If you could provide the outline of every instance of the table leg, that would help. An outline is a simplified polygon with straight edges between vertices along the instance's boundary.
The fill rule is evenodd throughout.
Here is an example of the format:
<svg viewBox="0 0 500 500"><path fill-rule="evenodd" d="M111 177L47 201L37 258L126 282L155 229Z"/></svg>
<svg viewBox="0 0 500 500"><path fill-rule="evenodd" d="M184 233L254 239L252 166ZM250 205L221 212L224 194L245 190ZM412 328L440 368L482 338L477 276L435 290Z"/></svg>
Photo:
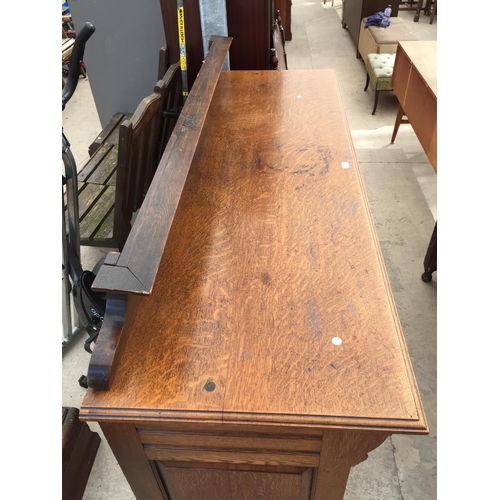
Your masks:
<svg viewBox="0 0 500 500"><path fill-rule="evenodd" d="M391 144L393 144L395 140L400 125L403 121L404 111L401 105L400 103L398 109L392 136L391 139Z"/></svg>
<svg viewBox="0 0 500 500"><path fill-rule="evenodd" d="M340 500L344 499L344 494L351 468L368 458L368 453L382 444L389 435L384 433L357 432L339 431L324 431L320 460L313 493L311 498L316 499Z"/></svg>
<svg viewBox="0 0 500 500"><path fill-rule="evenodd" d="M437 12L437 0L434 0L434 3L431 10L430 15L430 23L428 24L433 24L434 17Z"/></svg>
<svg viewBox="0 0 500 500"><path fill-rule="evenodd" d="M99 424L116 459L120 466L136 498L143 500L164 500L168 498L156 478L154 469L151 463L147 458L136 430L133 424L124 424L104 422L100 422Z"/></svg>
<svg viewBox="0 0 500 500"><path fill-rule="evenodd" d="M424 261L424 272L421 277L423 282L430 282L432 279L432 273L437 270L437 222L436 222L431 238Z"/></svg>

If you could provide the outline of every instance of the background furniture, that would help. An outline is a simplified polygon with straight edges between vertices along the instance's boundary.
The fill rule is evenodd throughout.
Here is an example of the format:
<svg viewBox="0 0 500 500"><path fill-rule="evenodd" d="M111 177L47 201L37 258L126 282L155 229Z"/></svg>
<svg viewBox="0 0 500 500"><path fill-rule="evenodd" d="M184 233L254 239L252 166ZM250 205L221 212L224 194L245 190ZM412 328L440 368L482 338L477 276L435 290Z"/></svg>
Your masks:
<svg viewBox="0 0 500 500"><path fill-rule="evenodd" d="M418 1L414 18L414 23L419 21L421 11L423 10L424 14L430 17L430 24L434 23L433 22L434 16L436 12L437 4L437 0L425 0L425 5L423 0L418 0Z"/></svg>
<svg viewBox="0 0 500 500"><path fill-rule="evenodd" d="M419 39L411 30L401 18L391 18L391 23L386 29L382 30L377 26L371 26L363 28L367 18L362 18L360 25L360 31L358 48L358 52L366 65L367 59L367 54L376 53L396 53L398 42L409 40L415 41Z"/></svg>
<svg viewBox="0 0 500 500"><path fill-rule="evenodd" d="M399 108L391 143L395 140L398 127L402 116L406 115L414 130L433 168L437 173L437 41L401 41L398 46L392 80L392 86L399 102Z"/></svg>
<svg viewBox="0 0 500 500"><path fill-rule="evenodd" d="M398 130L404 115L412 126L432 166L437 174L437 41L402 41L398 46L392 80L393 89L399 101L399 105L392 137L390 143L394 143ZM421 280L428 282L432 280L432 274L437 268L437 222L424 259L424 272Z"/></svg>
<svg viewBox="0 0 500 500"><path fill-rule="evenodd" d="M292 40L291 23L291 18L292 0L276 0L276 9L280 11L283 25L284 31L285 40L288 41Z"/></svg>
<svg viewBox="0 0 500 500"><path fill-rule="evenodd" d="M271 41L271 69L276 70L286 70L288 69L285 39L281 16L278 10L272 24L273 27Z"/></svg>
<svg viewBox="0 0 500 500"><path fill-rule="evenodd" d="M270 69L269 52L271 45L271 37L272 25L277 9L275 0L255 0L251 2L247 0L231 0L226 3L228 30L228 36L233 38L230 50L230 64L231 70L257 69Z"/></svg>
<svg viewBox="0 0 500 500"><path fill-rule="evenodd" d="M372 89L375 93L374 107L371 115L375 114L378 102L379 92L383 90L392 90L391 82L395 58L395 54L368 54L366 58L366 64L367 76L364 91L366 91L370 82Z"/></svg>
<svg viewBox="0 0 500 500"><path fill-rule="evenodd" d="M356 49L356 57L359 58L358 46L359 42L361 20L385 9L390 2L387 0L344 0L343 5L343 11L342 15L343 21L342 27L347 27L352 38ZM398 16L399 4L397 1L392 5L391 22L393 18Z"/></svg>
<svg viewBox="0 0 500 500"><path fill-rule="evenodd" d="M79 409L71 407L62 407L62 500L80 500L83 496L87 483L101 440L99 434L90 430L89 426L85 423L79 420Z"/></svg>
<svg viewBox="0 0 500 500"><path fill-rule="evenodd" d="M129 239L150 247L157 244L161 257L158 268L150 271L151 257L127 244L121 256L110 255L119 262L126 252L155 283L147 291L128 294L124 326L115 314L110 323L126 337L109 391L88 389L80 411L86 420L98 421L137 499L216 500L243 498L342 500L351 467L362 461L392 433L425 434L428 428L361 178L334 70L286 71L226 71L206 81L213 67L208 57L194 87L214 84L214 94L202 100L193 90L183 108L193 135L202 126L191 156L182 157L175 140L169 143L153 185ZM189 170L173 215L164 199L170 200L168 176ZM125 267L118 268L111 282L112 265L104 265L98 275L116 295ZM92 357L117 344L107 343L101 332ZM166 240L159 233L165 229L167 215L173 218ZM179 120L172 139L185 128Z"/></svg>
<svg viewBox="0 0 500 500"><path fill-rule="evenodd" d="M121 250L130 231L134 214L140 207L172 130L175 120L164 116L164 111L175 109L182 105L181 76L179 62L169 68L163 77L157 83L152 94L144 98L132 115L117 113L90 147L91 157L82 167L78 175L78 185L80 245L114 248Z"/></svg>
<svg viewBox="0 0 500 500"><path fill-rule="evenodd" d="M233 38L230 50L230 66L231 70L256 69L271 69L270 57L272 25L277 10L280 10L285 32L285 39L291 38L290 26L291 6L291 0L232 0L226 2L226 9L228 36ZM186 27L187 62L189 87L191 87L198 73L204 58L200 19L199 0L184 0ZM177 21L177 0L160 0L164 25L165 39L171 55L172 60L177 60L179 56L179 47Z"/></svg>

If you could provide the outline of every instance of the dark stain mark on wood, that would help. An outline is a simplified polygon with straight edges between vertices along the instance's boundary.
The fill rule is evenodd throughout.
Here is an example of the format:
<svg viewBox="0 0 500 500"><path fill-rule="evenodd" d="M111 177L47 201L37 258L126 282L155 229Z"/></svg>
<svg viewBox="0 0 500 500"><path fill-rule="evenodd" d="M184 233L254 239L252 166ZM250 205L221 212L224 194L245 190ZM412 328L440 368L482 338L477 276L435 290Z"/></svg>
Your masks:
<svg viewBox="0 0 500 500"><path fill-rule="evenodd" d="M204 391L205 389L207 392L211 392L215 390L216 386L216 384L212 381L209 379L206 383L204 387Z"/></svg>
<svg viewBox="0 0 500 500"><path fill-rule="evenodd" d="M269 285L271 281L271 278L268 272L266 271L264 271L261 275L261 280L264 285Z"/></svg>

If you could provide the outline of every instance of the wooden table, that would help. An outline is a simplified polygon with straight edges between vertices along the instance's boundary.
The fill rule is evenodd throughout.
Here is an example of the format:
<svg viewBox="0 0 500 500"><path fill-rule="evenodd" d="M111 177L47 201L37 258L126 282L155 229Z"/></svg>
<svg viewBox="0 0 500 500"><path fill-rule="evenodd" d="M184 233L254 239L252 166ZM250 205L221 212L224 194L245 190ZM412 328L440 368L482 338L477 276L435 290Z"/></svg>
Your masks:
<svg viewBox="0 0 500 500"><path fill-rule="evenodd" d="M88 390L81 407L80 419L98 421L137 499L220 500L239 498L261 500L342 499L350 470L393 433L428 434L428 428L367 201L334 70L288 71L239 71L221 72L171 227L151 294L130 294L124 330L128 335L111 386L108 391Z"/></svg>
<svg viewBox="0 0 500 500"><path fill-rule="evenodd" d="M390 143L394 143L399 127L405 115L412 126L432 166L437 174L437 41L401 41L398 45L392 79L392 87L399 101L399 105L392 137ZM421 278L425 281L431 281L433 272L437 270L437 223L424 260L424 272Z"/></svg>

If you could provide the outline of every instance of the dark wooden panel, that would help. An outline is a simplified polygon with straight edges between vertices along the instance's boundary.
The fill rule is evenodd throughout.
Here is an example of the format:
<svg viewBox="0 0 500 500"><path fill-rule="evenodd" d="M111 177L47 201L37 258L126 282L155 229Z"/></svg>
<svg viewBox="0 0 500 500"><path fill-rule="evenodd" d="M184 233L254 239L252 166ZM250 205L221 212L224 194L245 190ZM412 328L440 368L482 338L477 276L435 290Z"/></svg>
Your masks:
<svg viewBox="0 0 500 500"><path fill-rule="evenodd" d="M86 486L101 440L100 436L95 432L91 431L87 424L79 420L79 409L71 407L62 407L62 500L80 500L83 496Z"/></svg>
<svg viewBox="0 0 500 500"><path fill-rule="evenodd" d="M276 0L276 9L280 11L284 28L285 40L288 41L292 40L291 25L291 10L292 4L291 0Z"/></svg>
<svg viewBox="0 0 500 500"><path fill-rule="evenodd" d="M250 2L246 0L226 0L228 35L234 38L230 50L230 66L232 70L270 69L271 28L272 18L276 12L275 0L254 0Z"/></svg>

